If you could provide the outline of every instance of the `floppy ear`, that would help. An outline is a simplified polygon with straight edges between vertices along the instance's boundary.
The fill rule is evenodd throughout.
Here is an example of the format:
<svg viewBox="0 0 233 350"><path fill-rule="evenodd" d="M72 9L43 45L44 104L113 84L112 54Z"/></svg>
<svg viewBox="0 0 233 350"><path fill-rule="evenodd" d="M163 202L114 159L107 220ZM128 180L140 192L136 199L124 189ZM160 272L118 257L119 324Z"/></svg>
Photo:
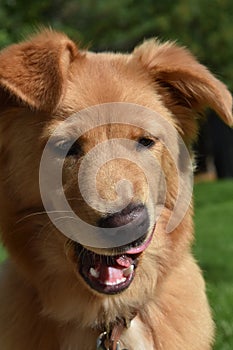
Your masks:
<svg viewBox="0 0 233 350"><path fill-rule="evenodd" d="M233 125L232 108L232 97L226 86L213 76L206 67L197 62L197 61L187 49L178 46L174 43L169 42L162 44L155 40L150 40L145 42L140 46L135 49L133 55L136 57L152 76L157 90L160 94L165 105L176 115L185 136L189 139L194 137L196 133L196 125L194 112L200 113L207 107L211 108L229 125Z"/></svg>
<svg viewBox="0 0 233 350"><path fill-rule="evenodd" d="M48 30L46 30L27 41L19 44L13 45L1 51L0 56L0 105L4 106L9 101L17 101L39 110L50 112L54 110L57 106L64 93L66 86L66 82L69 66L78 53L78 50L73 42L69 38L62 34Z"/></svg>

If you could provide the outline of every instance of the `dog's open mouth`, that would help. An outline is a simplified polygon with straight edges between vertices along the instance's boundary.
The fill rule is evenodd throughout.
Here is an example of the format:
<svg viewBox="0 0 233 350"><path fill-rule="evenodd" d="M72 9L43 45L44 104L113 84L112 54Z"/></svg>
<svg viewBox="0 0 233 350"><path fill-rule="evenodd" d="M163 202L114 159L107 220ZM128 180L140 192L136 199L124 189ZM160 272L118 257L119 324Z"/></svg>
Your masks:
<svg viewBox="0 0 233 350"><path fill-rule="evenodd" d="M122 253L115 255L99 255L85 248L81 245L77 243L75 245L75 252L78 257L79 271L80 274L91 288L101 293L108 294L114 294L119 293L126 289L131 283L134 277L136 267L137 267L139 257L149 245L152 238L152 233L149 237L146 235L127 246L117 248Z"/></svg>

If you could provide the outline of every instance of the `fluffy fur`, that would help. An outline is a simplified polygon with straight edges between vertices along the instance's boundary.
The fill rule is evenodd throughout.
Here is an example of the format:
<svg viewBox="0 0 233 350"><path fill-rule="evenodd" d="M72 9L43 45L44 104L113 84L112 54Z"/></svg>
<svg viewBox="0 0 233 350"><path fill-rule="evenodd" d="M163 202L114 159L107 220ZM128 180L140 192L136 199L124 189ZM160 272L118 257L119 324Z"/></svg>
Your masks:
<svg viewBox="0 0 233 350"><path fill-rule="evenodd" d="M38 176L41 155L47 139L56 126L73 113L94 105L111 102L128 102L147 107L160 114L177 129L188 146L195 139L197 132L197 116L207 106L213 108L227 124L232 124L232 100L227 88L193 57L189 51L172 43L161 44L155 40L147 41L137 48L131 54L95 53L80 50L72 41L63 34L50 31L44 31L25 42L5 48L0 55L0 114L0 216L2 240L9 253L9 259L1 266L0 311L0 348L6 350L59 350L95 350L97 337L103 329L102 324L111 324L118 317L130 318L136 312L130 328L124 331L121 338L122 346L130 350L210 350L213 342L214 327L205 292L205 285L200 270L192 256L190 247L193 240L192 204L177 228L168 235L165 229L173 208L178 186L176 171L163 145L158 142L152 153L161 163L166 177L167 193L165 208L156 226L152 242L141 257L132 284L122 293L114 295L100 294L88 287L78 272L72 243L52 225L44 210L40 195ZM116 159L104 167L97 181L97 188L103 198L114 198L113 185L122 177L130 178L136 198L145 201L145 190L146 182L140 170L120 159ZM86 153L99 142L118 137L135 139L141 136L142 131L131 126L124 128L114 125L108 130L103 126L87 132L83 141L83 152ZM66 195L78 198L78 203L73 203L74 209L79 211L81 216L95 224L100 214L90 210L81 197L74 180L78 168L65 163Z"/></svg>

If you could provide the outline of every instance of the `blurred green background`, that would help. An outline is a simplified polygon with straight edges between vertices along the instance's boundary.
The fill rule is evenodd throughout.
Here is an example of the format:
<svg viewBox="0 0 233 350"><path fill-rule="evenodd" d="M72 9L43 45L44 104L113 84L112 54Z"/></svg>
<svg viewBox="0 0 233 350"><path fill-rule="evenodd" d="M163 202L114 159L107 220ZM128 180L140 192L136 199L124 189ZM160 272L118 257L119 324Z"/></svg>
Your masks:
<svg viewBox="0 0 233 350"><path fill-rule="evenodd" d="M206 65L233 91L233 0L182 0L178 1L168 0L68 0L39 0L30 1L22 0L0 0L0 48L23 39L29 34L44 26L48 26L65 32L77 42L82 42L84 46L88 45L93 50L99 50L130 51L137 44L146 38L156 36L163 40L175 40L180 44L189 47L202 63ZM217 326L217 336L215 350L233 350L233 239L233 179L233 142L233 131L213 119L214 131L209 123L201 137L206 147L197 146L197 150L207 162L202 170L214 173L204 178L211 178L218 176L229 180L195 184L195 205L196 243L194 247L194 252L204 272L207 282L209 298L212 306ZM5 253L0 246L0 260L5 259ZM219 158L221 166L226 168L223 172L218 170ZM212 138L211 145L206 146L206 141ZM219 155L216 161L216 151ZM217 174L213 167L215 163Z"/></svg>
<svg viewBox="0 0 233 350"><path fill-rule="evenodd" d="M217 328L217 332L215 350L233 350L233 278L232 274L233 268L233 180L222 180L217 182L208 182L196 184L194 188L195 217L196 239L194 247L194 254L204 273L205 280L207 281L207 290L214 316Z"/></svg>
<svg viewBox="0 0 233 350"><path fill-rule="evenodd" d="M148 37L157 36L163 40L173 39L184 45L188 46L196 55L227 83L229 87L233 88L233 7L233 0L182 0L178 1L168 0L159 1L155 0L68 0L36 0L32 1L24 0L0 0L0 46L2 47L19 40L39 26L49 26L64 31L76 40L88 44L95 50L131 50L139 42Z"/></svg>

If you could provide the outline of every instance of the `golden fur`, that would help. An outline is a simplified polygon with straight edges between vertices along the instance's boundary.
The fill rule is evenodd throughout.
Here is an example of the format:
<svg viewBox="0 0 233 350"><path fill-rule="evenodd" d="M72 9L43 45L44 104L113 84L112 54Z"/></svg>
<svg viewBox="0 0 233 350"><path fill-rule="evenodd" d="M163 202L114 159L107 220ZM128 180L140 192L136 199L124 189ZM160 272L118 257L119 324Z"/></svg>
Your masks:
<svg viewBox="0 0 233 350"><path fill-rule="evenodd" d="M9 259L1 266L0 311L0 348L6 350L95 350L97 338L101 331L101 325L114 322L117 317L131 318L136 310L136 315L129 329L124 331L121 338L122 345L129 350L210 350L213 342L214 327L205 292L205 285L200 270L192 256L190 247L193 240L192 204L179 226L168 235L165 230L177 193L177 173L164 146L159 141L153 153L159 160L164 170L168 192L164 210L157 224L152 242L142 255L132 283L124 292L114 295L100 294L89 288L77 272L72 244L50 222L44 210L40 195L38 176L41 155L47 139L58 124L73 113L94 105L112 102L128 102L150 108L161 115L178 129L188 147L197 135L197 120L195 116L208 106L214 109L226 123L232 124L232 99L225 86L218 80L186 50L173 43L161 44L155 40L147 41L135 49L132 54L93 53L81 50L65 35L49 31L44 31L25 42L7 48L0 53L0 114L0 216L2 240L9 253ZM110 200L115 197L114 184L122 178L129 178L134 187L135 198L144 201L146 181L141 170L121 159L114 159L103 167L97 181L97 189L102 197ZM97 144L113 137L134 138L141 136L141 129L130 126L123 128L116 124L106 131L107 126L101 126L87 132L83 140L83 152L86 153ZM79 198L78 205L74 202L74 207L84 219L95 224L99 214L85 204L69 174L77 174L77 169L68 166L65 170L66 194Z"/></svg>

